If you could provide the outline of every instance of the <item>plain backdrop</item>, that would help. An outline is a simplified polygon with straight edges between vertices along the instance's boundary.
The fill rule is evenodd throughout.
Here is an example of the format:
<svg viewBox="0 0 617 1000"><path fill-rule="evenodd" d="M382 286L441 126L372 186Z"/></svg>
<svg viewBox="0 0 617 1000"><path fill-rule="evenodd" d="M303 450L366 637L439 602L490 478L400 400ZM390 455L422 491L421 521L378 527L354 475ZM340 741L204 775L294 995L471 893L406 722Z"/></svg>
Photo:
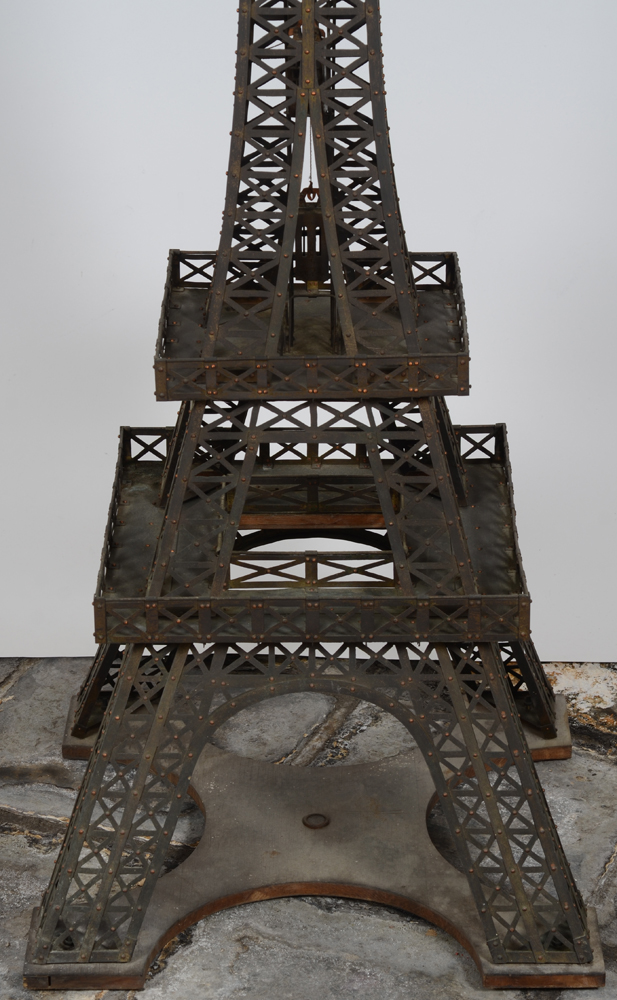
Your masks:
<svg viewBox="0 0 617 1000"><path fill-rule="evenodd" d="M152 362L168 248L217 249L231 123L237 0L3 0L0 4L2 284L1 656L85 655L93 651L91 603L112 483L119 424L173 424L178 405L154 402ZM615 258L615 128L617 3L604 0L382 0L383 35L391 135L403 216L412 251L459 251L472 344L472 396L451 403L456 422L508 422L520 540L531 594L534 636L542 659L615 661L616 500L614 387L617 376Z"/></svg>

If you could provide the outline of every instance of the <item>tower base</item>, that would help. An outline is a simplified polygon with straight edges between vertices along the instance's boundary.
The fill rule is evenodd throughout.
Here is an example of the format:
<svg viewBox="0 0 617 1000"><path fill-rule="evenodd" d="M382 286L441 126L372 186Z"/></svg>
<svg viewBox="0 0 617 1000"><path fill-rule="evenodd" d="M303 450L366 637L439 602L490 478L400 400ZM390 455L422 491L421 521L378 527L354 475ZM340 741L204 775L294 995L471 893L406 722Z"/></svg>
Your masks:
<svg viewBox="0 0 617 1000"><path fill-rule="evenodd" d="M192 790L208 816L203 837L192 855L174 870L159 878L130 962L34 965L32 931L24 971L24 984L31 989L138 989L143 986L149 967L161 948L182 930L211 913L240 904L285 896L316 895L349 897L396 907L427 919L449 933L473 956L486 988L590 988L604 986L604 968L594 909L587 908L594 962L586 965L558 964L496 964L491 961L481 923L465 875L446 861L429 836L426 819L436 800L433 782L418 750L369 764L315 768L292 768L237 757L210 746L202 754L193 776Z"/></svg>

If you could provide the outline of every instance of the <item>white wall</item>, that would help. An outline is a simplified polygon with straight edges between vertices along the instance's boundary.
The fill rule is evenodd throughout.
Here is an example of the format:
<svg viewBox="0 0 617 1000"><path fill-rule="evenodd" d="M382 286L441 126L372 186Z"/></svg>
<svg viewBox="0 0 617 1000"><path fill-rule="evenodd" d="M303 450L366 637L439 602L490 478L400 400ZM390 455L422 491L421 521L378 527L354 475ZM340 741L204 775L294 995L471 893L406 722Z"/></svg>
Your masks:
<svg viewBox="0 0 617 1000"><path fill-rule="evenodd" d="M118 424L172 424L177 406L154 403L151 365L168 248L213 249L217 244L232 106L237 4L210 0L3 0L0 5L2 279L2 546L0 655L84 655L93 650L91 603L113 475ZM410 247L415 250L458 250L461 260L472 347L472 395L451 405L457 422L508 421L522 549L532 595L534 635L542 659L617 660L612 624L616 525L614 452L611 428L617 301L611 245L615 222L615 36L617 8L612 0L432 0L382 0L386 78L397 178Z"/></svg>

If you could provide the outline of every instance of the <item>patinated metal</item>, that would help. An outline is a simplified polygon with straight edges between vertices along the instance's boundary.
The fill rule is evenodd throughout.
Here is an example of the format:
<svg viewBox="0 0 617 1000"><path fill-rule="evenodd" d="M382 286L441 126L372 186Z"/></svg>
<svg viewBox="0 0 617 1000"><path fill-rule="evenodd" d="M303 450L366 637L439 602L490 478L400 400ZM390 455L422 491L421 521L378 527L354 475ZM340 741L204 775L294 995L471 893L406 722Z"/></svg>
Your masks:
<svg viewBox="0 0 617 1000"><path fill-rule="evenodd" d="M158 399L182 399L176 428L124 428L94 605L98 654L77 702L72 732L77 740L101 727L43 906L34 914L25 973L28 986L140 986L157 948L179 927L215 908L254 897L235 889L227 902L204 897L188 916L167 917L162 867L183 799L207 742L221 724L256 701L304 690L365 699L393 714L412 735L429 772L467 883L450 913L435 918L465 942L465 929L454 912L463 898L476 907L473 948L482 951L486 985L599 986L601 955L537 777L524 730L542 735L541 759L562 757L554 697L530 637L530 603L516 536L510 466L504 425L452 426L445 397L468 392L468 355L463 296L456 255L409 253L400 216L388 135L377 0L241 0L234 116L221 242L217 253L171 251L155 366ZM341 891L361 899L396 898L367 871L355 887L340 879L303 877L301 860L293 884L279 872L261 893ZM298 818L318 831L331 814L310 806ZM314 146L317 187L306 186L308 133ZM409 890L402 906L431 915ZM443 859L425 871L439 881Z"/></svg>

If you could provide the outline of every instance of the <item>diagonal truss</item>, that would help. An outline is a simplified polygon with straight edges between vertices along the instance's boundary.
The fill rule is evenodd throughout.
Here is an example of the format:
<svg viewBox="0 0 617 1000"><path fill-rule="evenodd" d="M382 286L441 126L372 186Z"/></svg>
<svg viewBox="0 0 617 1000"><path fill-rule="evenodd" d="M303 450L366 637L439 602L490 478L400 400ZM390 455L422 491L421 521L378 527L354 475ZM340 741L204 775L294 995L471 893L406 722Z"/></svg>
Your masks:
<svg viewBox="0 0 617 1000"><path fill-rule="evenodd" d="M182 404L176 433L168 430L166 463L130 460L132 430L123 430L116 484L95 604L97 639L102 642L219 639L301 636L359 638L372 634L393 638L528 640L529 601L517 546L504 428L452 428L443 400L410 401L234 403ZM316 534L333 539L332 552L306 553L303 540ZM284 538L298 540L286 553L267 546Z"/></svg>
<svg viewBox="0 0 617 1000"><path fill-rule="evenodd" d="M386 709L404 724L425 756L451 839L475 901L493 962L579 964L592 960L585 915L520 727L511 688L500 666L500 650L492 644L294 643L218 644L126 647L102 727L39 918L32 960L39 963L128 962L166 854L195 763L207 739L226 719L259 700L304 689L362 697Z"/></svg>
<svg viewBox="0 0 617 1000"><path fill-rule="evenodd" d="M434 401L422 400L417 403L392 404L375 402L333 406L326 403L213 405L196 404L192 409L166 503L164 524L154 555L147 596L219 596L234 585L229 576L233 550L241 527L320 525L320 519L332 528L362 524L385 528L401 594L451 596L479 592L465 538L453 479L459 472L457 465L448 463Z"/></svg>
<svg viewBox="0 0 617 1000"><path fill-rule="evenodd" d="M240 7L234 115L226 197L220 243L209 295L203 356L276 355L285 336L294 244L298 223L307 131L311 129L319 184L319 202L330 273L330 286L345 354L398 356L418 349L415 289L400 217L388 133L380 39L378 0L371 4L356 0L333 3L329 0L258 0Z"/></svg>

